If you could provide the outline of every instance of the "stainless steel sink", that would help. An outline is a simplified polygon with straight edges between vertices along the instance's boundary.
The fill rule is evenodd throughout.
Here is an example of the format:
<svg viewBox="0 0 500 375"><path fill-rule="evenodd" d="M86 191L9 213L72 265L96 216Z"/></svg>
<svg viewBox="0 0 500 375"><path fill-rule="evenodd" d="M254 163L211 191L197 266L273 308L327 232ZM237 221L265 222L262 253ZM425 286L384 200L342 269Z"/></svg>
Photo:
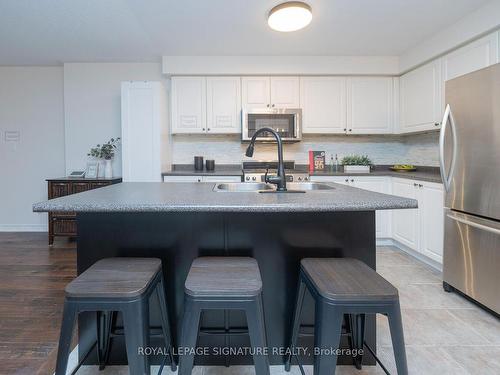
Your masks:
<svg viewBox="0 0 500 375"><path fill-rule="evenodd" d="M276 189L274 185L262 183L220 183L214 185L213 191L218 192L274 192ZM335 188L330 185L322 183L304 182L291 182L287 184L287 188L290 192L299 191L334 190Z"/></svg>
<svg viewBox="0 0 500 375"><path fill-rule="evenodd" d="M213 190L217 192L257 192L262 191L273 190L273 186L263 183L220 183L215 185Z"/></svg>
<svg viewBox="0 0 500 375"><path fill-rule="evenodd" d="M322 183L306 182L291 182L286 184L287 188L287 189L294 190L303 190L307 191L316 190L333 190L336 188L332 186L327 184Z"/></svg>

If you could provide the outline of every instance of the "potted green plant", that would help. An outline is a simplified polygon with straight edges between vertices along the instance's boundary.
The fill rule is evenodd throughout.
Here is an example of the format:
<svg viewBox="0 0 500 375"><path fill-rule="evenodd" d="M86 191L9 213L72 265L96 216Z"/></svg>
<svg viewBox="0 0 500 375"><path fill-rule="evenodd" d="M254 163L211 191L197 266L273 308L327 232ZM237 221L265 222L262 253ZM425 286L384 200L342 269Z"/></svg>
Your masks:
<svg viewBox="0 0 500 375"><path fill-rule="evenodd" d="M103 144L99 144L95 147L91 148L88 154L89 157L100 159L105 161L105 169L104 178L112 178L113 174L112 169L112 161L114 157L120 141L120 137L117 138L112 138L107 142Z"/></svg>
<svg viewBox="0 0 500 375"><path fill-rule="evenodd" d="M353 155L350 156L346 156L342 159L341 163L343 164L344 168L344 172L349 173L370 173L371 161L368 157L369 156Z"/></svg>

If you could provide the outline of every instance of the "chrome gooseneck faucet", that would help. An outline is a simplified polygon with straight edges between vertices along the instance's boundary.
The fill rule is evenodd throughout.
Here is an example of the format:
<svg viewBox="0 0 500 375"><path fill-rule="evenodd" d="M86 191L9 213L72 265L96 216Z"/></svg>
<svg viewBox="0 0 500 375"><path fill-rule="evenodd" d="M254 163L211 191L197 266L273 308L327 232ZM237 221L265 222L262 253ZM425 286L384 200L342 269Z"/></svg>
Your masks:
<svg viewBox="0 0 500 375"><path fill-rule="evenodd" d="M278 162L278 168L276 176L268 176L266 172L265 181L267 183L275 184L277 187L276 191L287 191L286 185L286 181L284 165L283 158L283 149L282 140L279 134L273 129L266 127L257 130L252 137L249 145L246 151L245 155L248 157L252 157L254 152L254 147L255 141L259 134L265 132L271 133L275 138L277 142Z"/></svg>

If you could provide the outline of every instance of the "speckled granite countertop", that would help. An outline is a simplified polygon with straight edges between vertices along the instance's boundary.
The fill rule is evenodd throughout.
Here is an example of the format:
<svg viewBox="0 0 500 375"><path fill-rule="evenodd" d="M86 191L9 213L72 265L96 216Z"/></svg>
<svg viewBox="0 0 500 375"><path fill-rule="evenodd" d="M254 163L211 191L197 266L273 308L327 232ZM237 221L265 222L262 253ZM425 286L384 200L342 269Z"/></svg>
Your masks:
<svg viewBox="0 0 500 375"><path fill-rule="evenodd" d="M335 190L309 191L305 193L265 194L254 192L213 192L214 183L138 183L127 182L34 204L33 208L34 212L291 212L366 211L388 209L417 208L417 200L377 193L338 184L331 184Z"/></svg>
<svg viewBox="0 0 500 375"><path fill-rule="evenodd" d="M438 167L421 166L417 166L417 171L411 172L396 172L389 169L390 165L376 165L370 173L358 173L358 174L339 172L334 172L327 170L323 172L314 172L309 174L313 176L388 176L432 182L438 183L442 182ZM215 171L195 171L193 165L183 164L173 165L172 171L162 173L162 176L208 176L212 175L225 176L242 176L242 169L241 165L216 165ZM296 170L301 171L308 172L308 165L296 165Z"/></svg>

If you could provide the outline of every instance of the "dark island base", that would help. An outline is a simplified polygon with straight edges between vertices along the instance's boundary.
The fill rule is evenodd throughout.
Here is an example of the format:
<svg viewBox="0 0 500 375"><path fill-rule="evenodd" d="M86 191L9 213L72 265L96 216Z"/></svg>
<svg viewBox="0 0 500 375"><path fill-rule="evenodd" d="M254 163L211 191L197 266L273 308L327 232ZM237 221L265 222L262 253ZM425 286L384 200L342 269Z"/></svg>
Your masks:
<svg viewBox="0 0 500 375"><path fill-rule="evenodd" d="M167 292L168 307L173 327L175 345L179 344L183 304L184 283L192 261L197 257L209 255L222 256L250 256L255 258L260 266L263 282L264 310L271 364L277 365L285 363L282 355L273 353L273 348L285 348L289 340L291 317L294 307L300 260L306 257L355 257L375 269L376 263L375 228L375 211L361 212L306 213L197 213L193 212L177 213L81 213L77 214L78 232L78 249L77 262L78 274L100 259L117 256L156 257L162 259ZM95 313L80 314L79 325L79 352L83 354L92 346L96 337ZM250 346L248 336L214 336L200 335L198 345L219 348L229 346L234 348ZM196 365L220 365L253 364L251 356L212 356L196 357ZM111 344L110 364L127 364L123 337L116 337ZM210 311L203 314L201 326L205 328L225 328L224 311ZM376 333L375 318L369 315L366 326L366 341L372 348L376 348ZM306 296L302 320L303 324L312 325L314 321L314 305L310 296ZM237 310L226 314L230 327L246 327L245 316ZM308 347L310 355L302 358L303 364L313 364L313 337L305 337L299 340L299 345ZM157 301L153 301L151 308L151 326L159 326ZM352 358L339 356L338 364L352 364ZM375 364L374 358L366 352L363 364ZM85 364L96 364L96 357L92 353ZM150 346L163 347L161 340L153 339ZM341 345L347 348L347 339L343 337ZM157 364L160 358L153 357L152 362ZM117 326L122 325L118 318Z"/></svg>

